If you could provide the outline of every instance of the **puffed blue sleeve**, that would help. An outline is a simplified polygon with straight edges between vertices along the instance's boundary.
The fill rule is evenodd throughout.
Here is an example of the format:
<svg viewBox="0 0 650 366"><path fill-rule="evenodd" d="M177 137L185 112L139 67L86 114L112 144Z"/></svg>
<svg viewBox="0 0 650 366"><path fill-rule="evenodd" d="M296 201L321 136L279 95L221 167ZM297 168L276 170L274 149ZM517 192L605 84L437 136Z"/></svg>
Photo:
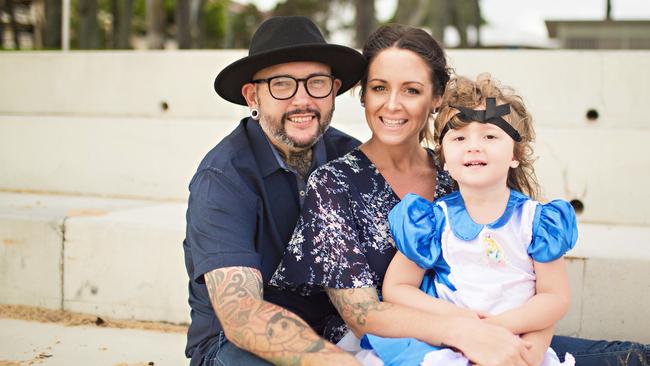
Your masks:
<svg viewBox="0 0 650 366"><path fill-rule="evenodd" d="M435 243L439 243L442 229L444 226L444 215L442 208L415 194L409 193L389 212L389 219L390 229L398 250L420 267L424 269L432 269L441 252L441 247Z"/></svg>
<svg viewBox="0 0 650 366"><path fill-rule="evenodd" d="M528 253L536 262L550 262L559 258L575 246L577 239L578 233L575 213L573 207L567 202L563 200L555 200L545 204L541 204L537 206L532 227L533 237L530 245L528 249Z"/></svg>

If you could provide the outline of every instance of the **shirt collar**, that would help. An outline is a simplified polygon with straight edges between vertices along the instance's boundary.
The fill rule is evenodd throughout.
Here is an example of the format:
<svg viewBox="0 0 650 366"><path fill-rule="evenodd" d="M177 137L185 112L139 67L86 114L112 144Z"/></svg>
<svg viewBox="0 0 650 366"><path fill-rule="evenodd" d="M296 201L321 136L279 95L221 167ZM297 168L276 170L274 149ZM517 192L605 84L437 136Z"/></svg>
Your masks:
<svg viewBox="0 0 650 366"><path fill-rule="evenodd" d="M475 239L485 226L491 229L497 229L503 226L509 221L515 210L526 202L529 198L521 193L511 189L507 205L502 215L498 219L491 223L486 225L475 223L470 216L465 207L463 198L458 190L442 199L446 203L449 221L452 230L457 237L463 240L467 241Z"/></svg>

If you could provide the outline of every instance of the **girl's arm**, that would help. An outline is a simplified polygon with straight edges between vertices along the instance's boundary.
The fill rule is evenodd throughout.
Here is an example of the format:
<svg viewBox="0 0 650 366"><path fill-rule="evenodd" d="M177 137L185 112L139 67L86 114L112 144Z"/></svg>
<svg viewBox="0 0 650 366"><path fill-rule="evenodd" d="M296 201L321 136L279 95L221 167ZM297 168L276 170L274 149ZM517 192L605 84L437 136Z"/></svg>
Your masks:
<svg viewBox="0 0 650 366"><path fill-rule="evenodd" d="M534 261L534 268L536 275L536 294L529 300L521 306L503 313L487 317L484 321L490 324L502 326L508 329L515 334L522 334L545 329L554 326L567 312L570 302L570 292L567 273L564 260L561 256L559 259L546 263Z"/></svg>
<svg viewBox="0 0 650 366"><path fill-rule="evenodd" d="M536 366L541 365L544 359L546 352L550 346L555 330L555 325L545 329L524 334L521 335L521 338L528 342L532 345L531 349L532 357L528 362L529 366Z"/></svg>
<svg viewBox="0 0 650 366"><path fill-rule="evenodd" d="M436 298L425 293L419 288L426 270L424 270L400 252L397 252L393 258L389 266L385 276L382 288L382 296L385 301L421 310L427 312L440 315L448 315L468 317L478 319L478 315L471 310L462 308L450 302Z"/></svg>

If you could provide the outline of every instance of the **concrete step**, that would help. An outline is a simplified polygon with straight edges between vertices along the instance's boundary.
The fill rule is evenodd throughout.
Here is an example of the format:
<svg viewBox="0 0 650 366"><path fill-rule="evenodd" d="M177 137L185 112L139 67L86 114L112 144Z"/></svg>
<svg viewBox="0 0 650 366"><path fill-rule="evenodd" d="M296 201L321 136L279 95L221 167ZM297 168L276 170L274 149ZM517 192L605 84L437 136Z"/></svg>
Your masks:
<svg viewBox="0 0 650 366"><path fill-rule="evenodd" d="M125 51L74 51L68 52L46 51L23 53L3 53L0 57L0 80L11 87L0 90L0 114L81 115L115 117L153 117L198 118L228 120L243 114L245 109L223 100L217 96L213 89L214 78L223 67L247 54L242 50L201 51L196 50L166 51L141 52ZM583 51L561 50L546 51L526 50L448 50L449 62L457 74L472 77L487 70L496 78L513 87L523 95L539 126L570 128L628 128L648 129L645 116L637 112L638 106L647 105L647 92L641 80L650 80L650 51ZM347 94L337 99L337 120L346 123L358 123L364 120L357 95ZM586 118L587 111L592 109L598 112L599 118L594 122Z"/></svg>
<svg viewBox="0 0 650 366"><path fill-rule="evenodd" d="M35 364L47 366L91 365L104 366L161 366L188 365L189 361L184 356L186 334L178 332L174 333L123 328L124 329L106 328L91 326L69 326L53 323L44 323L24 320L0 318L0 364L10 366L28 365Z"/></svg>
<svg viewBox="0 0 650 366"><path fill-rule="evenodd" d="M184 203L8 193L0 193L0 303L29 305L74 311L116 318L185 323L189 322L189 309L187 305L187 283L181 244L184 237ZM650 277L650 227L587 224L581 223L578 247L567 256L572 292L572 305L569 313L558 327L558 333L595 338L624 339L650 343Z"/></svg>
<svg viewBox="0 0 650 366"><path fill-rule="evenodd" d="M236 121L215 121L207 119L176 119L72 117L30 116L0 116L0 190L22 191L146 199L186 201L188 193L187 186L201 159L211 148L234 128ZM538 128L536 172L546 197L580 201L584 209L578 218L583 222L650 226L650 191L638 188L650 185L650 175L646 172L650 164L650 154L643 153L643 147L650 138L650 130L620 129L615 130L556 128ZM336 126L364 141L371 136L366 124L338 124ZM624 178L611 172L626 172Z"/></svg>
<svg viewBox="0 0 650 366"><path fill-rule="evenodd" d="M182 241L184 237L184 214L186 205L182 203L66 196L0 193L0 303L33 305L53 309L63 309L119 318L184 323L189 322L189 309L187 303L187 278L183 260Z"/></svg>

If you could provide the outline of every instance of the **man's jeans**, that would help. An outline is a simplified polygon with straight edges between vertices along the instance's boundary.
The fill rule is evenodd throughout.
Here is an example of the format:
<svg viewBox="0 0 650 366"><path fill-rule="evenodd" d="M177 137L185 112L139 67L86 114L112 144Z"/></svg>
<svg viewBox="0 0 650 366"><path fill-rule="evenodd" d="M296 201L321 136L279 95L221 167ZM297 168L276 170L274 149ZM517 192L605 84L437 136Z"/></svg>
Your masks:
<svg viewBox="0 0 650 366"><path fill-rule="evenodd" d="M645 366L649 365L650 355L650 345L645 345L631 342L611 341L596 341L578 338L559 336L554 336L552 340L551 347L555 350L561 361L564 361L564 356L567 351L575 357L577 366L605 365L610 366L620 365L635 366Z"/></svg>
<svg viewBox="0 0 650 366"><path fill-rule="evenodd" d="M272 366L271 364L246 351L240 349L227 340L223 332L220 332L217 337L217 341L206 353L200 366L234 366L238 365L247 366Z"/></svg>
<svg viewBox="0 0 650 366"><path fill-rule="evenodd" d="M632 342L606 341L596 341L578 338L559 336L555 336L552 340L551 346L559 356L560 360L564 362L564 356L567 351L575 357L577 366L648 366L650 358L650 346ZM271 364L246 351L241 350L228 341L222 331L218 336L218 340L212 348L207 351L201 366L231 366L235 365L258 366L270 366Z"/></svg>

